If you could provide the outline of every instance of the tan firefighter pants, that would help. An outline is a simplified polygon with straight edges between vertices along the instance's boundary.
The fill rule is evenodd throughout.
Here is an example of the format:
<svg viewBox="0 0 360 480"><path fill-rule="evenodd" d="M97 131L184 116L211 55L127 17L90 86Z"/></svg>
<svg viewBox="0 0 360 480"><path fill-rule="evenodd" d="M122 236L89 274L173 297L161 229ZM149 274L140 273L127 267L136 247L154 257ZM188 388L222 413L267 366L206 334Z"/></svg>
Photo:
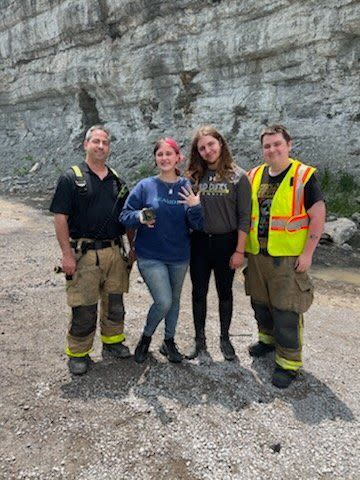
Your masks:
<svg viewBox="0 0 360 480"><path fill-rule="evenodd" d="M100 322L101 336L103 343L116 343L124 340L124 317L123 292L127 292L129 287L129 275L128 264L122 257L120 247L112 242L112 247L95 250L88 250L84 255L80 252L76 253L77 261L77 269L72 279L67 281L66 288L68 305L73 309L67 337L68 344L66 352L69 356L76 356L80 357L88 354L92 347L96 329L98 300L100 300Z"/></svg>
<svg viewBox="0 0 360 480"><path fill-rule="evenodd" d="M276 348L276 363L285 369L298 370L302 364L301 355L302 351L303 313L307 311L313 300L313 285L307 273L295 273L294 265L297 257L273 257L261 254L257 255L248 254L248 266L244 273L246 294L251 296L251 302L258 325L259 335L259 341L269 344L274 344Z"/></svg>

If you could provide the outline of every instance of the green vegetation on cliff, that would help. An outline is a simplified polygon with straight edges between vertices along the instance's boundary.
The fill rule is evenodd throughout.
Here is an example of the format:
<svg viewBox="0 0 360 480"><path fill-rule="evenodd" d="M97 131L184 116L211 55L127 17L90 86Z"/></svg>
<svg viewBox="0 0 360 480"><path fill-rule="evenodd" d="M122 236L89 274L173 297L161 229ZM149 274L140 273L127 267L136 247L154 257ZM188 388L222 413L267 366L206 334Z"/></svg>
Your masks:
<svg viewBox="0 0 360 480"><path fill-rule="evenodd" d="M326 168L318 171L318 176L325 196L328 213L349 217L355 212L360 210L360 206L358 202L360 197L360 185L353 175L345 171L332 172Z"/></svg>

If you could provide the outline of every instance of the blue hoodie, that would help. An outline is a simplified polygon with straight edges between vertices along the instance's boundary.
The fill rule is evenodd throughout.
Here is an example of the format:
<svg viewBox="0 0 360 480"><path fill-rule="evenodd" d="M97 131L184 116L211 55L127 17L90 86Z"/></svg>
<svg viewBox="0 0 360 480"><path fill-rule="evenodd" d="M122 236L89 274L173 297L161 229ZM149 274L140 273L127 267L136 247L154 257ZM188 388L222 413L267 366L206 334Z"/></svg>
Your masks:
<svg viewBox="0 0 360 480"><path fill-rule="evenodd" d="M190 185L189 181L181 177L174 183L168 183L161 180L157 177L150 177L140 181L130 193L119 217L120 222L128 229L137 229L135 248L138 257L158 260L169 263L182 263L188 261L190 257L190 229L203 230L203 213L201 205L190 207L177 202L183 199L177 194L182 191L181 187ZM140 223L140 211L144 208L152 208L156 214L154 229Z"/></svg>

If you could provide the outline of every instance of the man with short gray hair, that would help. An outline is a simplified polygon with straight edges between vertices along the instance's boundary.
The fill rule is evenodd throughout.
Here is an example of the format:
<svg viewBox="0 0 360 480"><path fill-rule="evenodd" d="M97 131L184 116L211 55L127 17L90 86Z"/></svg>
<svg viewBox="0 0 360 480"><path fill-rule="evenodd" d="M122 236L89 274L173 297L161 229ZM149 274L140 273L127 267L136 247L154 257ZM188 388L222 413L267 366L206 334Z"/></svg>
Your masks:
<svg viewBox="0 0 360 480"><path fill-rule="evenodd" d="M122 237L126 230L117 220L128 194L127 186L118 176L115 170L108 166L106 162L110 151L110 136L108 130L101 125L95 125L87 131L83 145L86 155L85 161L80 165L70 167L60 178L50 208L53 213L56 234L62 253L61 267L66 276L67 301L72 310L70 325L68 330L66 351L70 373L77 375L86 373L91 362L89 355L92 348L96 329L98 304L100 298L100 325L103 350L119 358L125 358L131 356L128 347L124 345L124 314L123 293L128 291L129 281L129 264L125 255ZM128 238L132 241L131 231Z"/></svg>

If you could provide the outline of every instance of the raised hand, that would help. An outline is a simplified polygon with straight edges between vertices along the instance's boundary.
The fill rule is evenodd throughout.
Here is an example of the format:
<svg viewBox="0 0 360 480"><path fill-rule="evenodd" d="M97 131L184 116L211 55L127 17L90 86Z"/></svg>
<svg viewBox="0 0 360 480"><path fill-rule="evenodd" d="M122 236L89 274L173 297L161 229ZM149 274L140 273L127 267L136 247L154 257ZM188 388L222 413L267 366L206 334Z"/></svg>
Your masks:
<svg viewBox="0 0 360 480"><path fill-rule="evenodd" d="M178 201L179 203L189 205L187 206L192 207L200 204L200 193L199 191L196 195L192 190L191 186L186 186L188 187L181 186L182 192L179 192L179 196L183 199Z"/></svg>

